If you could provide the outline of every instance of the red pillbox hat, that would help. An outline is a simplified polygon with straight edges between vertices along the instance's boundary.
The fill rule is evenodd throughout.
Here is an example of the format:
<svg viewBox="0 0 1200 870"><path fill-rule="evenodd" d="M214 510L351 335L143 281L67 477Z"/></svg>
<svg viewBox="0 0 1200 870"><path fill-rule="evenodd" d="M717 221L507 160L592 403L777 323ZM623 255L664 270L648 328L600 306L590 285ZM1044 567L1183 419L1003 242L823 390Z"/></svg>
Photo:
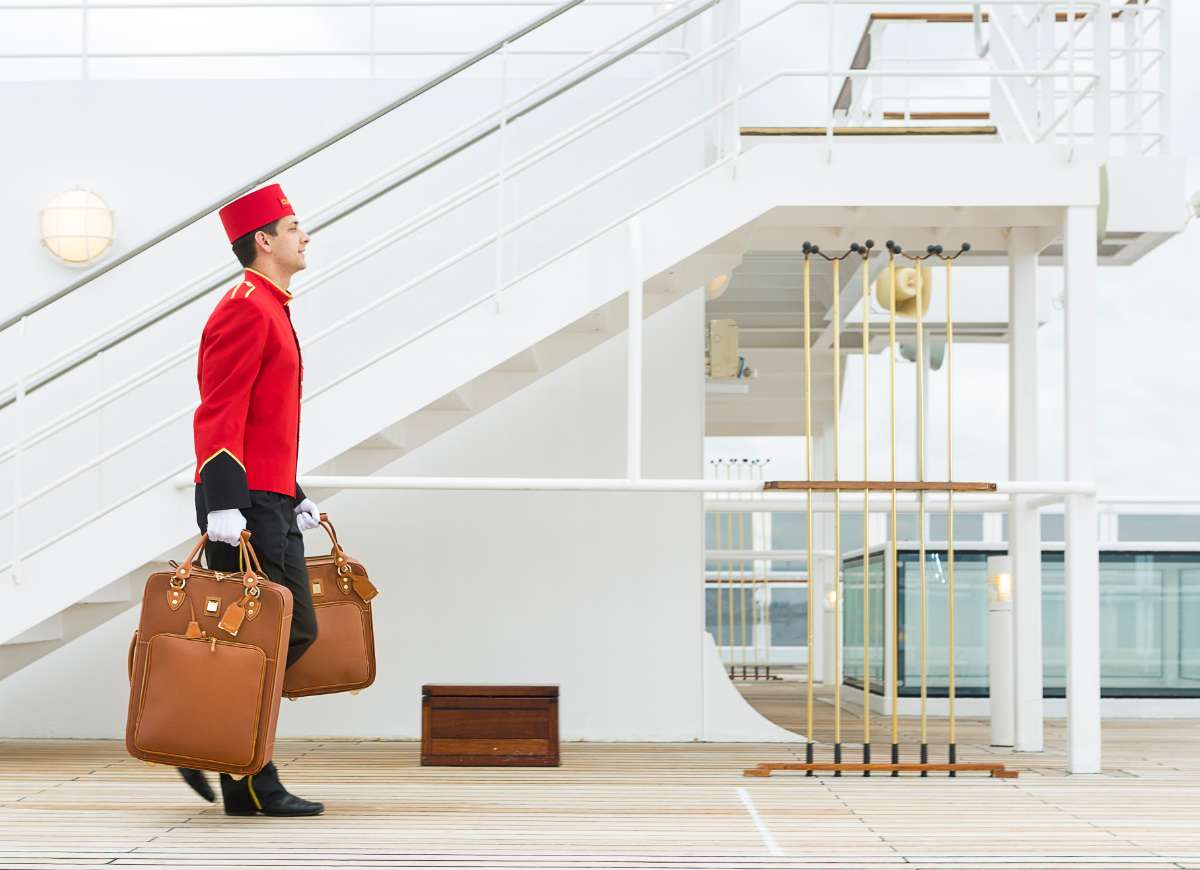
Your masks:
<svg viewBox="0 0 1200 870"><path fill-rule="evenodd" d="M272 184L251 192L226 205L218 212L230 243L242 236L278 219L295 213L279 184Z"/></svg>

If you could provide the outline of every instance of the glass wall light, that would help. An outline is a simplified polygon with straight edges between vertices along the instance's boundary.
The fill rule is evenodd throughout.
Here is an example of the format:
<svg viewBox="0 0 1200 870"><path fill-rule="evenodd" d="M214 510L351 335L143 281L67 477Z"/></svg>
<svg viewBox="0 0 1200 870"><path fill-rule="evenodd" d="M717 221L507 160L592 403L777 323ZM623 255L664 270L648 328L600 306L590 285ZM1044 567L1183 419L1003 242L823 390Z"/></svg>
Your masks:
<svg viewBox="0 0 1200 870"><path fill-rule="evenodd" d="M109 250L113 242L115 226L113 212L99 195L89 190L77 187L56 195L40 212L41 240L46 249L61 262L73 266L85 266L97 260Z"/></svg>

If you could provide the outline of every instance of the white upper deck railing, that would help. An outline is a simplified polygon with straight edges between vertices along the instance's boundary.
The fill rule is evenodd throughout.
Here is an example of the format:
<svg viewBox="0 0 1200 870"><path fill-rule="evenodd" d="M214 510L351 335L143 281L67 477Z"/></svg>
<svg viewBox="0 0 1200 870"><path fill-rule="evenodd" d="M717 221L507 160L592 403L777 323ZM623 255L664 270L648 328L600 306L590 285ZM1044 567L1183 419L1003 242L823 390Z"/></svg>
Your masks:
<svg viewBox="0 0 1200 870"><path fill-rule="evenodd" d="M1167 153L1169 149L1171 77L1169 27L1170 0L1127 0L1107 6L1110 15L1080 15L1084 4L1063 2L1030 8L987 9L994 4L976 4L969 12L928 14L880 12L870 14L853 56L852 69L896 70L896 78L844 79L834 102L840 118L855 125L955 125L998 120L996 110L1011 123L1000 134L1011 138L1020 132L1027 140L1036 128L1054 122L1056 142L1073 137L1102 144L1111 137L1113 152L1134 155ZM954 74L969 70L1014 68L1030 58L1041 72L1054 72L1069 77L1080 70L1110 78L1106 111L1088 113L1083 127L1058 124L1077 91L1058 77L998 83L995 92L961 87ZM941 79L917 85L901 73L907 68L933 65L945 72Z"/></svg>
<svg viewBox="0 0 1200 870"><path fill-rule="evenodd" d="M110 0L63 2L0 3L0 33L21 33L20 48L0 42L0 80L238 78L278 77L333 78L423 77L428 71L385 61L403 59L444 59L472 55L474 48L453 46L454 38L472 32L461 26L461 13L468 10L495 18L497 27L520 24L532 11L557 9L562 4L545 0L209 0ZM454 25L433 44L397 48L396 37L412 31L412 21L397 18L397 12L419 9L425 15L448 12ZM652 17L672 4L655 0L588 0L588 7L614 14L626 10ZM590 48L556 46L511 48L512 57L544 58L590 54ZM676 55L682 50L667 47L643 52L648 55ZM239 35L252 32L254 45L247 48ZM247 61L230 70L230 60ZM301 65L280 63L297 59Z"/></svg>

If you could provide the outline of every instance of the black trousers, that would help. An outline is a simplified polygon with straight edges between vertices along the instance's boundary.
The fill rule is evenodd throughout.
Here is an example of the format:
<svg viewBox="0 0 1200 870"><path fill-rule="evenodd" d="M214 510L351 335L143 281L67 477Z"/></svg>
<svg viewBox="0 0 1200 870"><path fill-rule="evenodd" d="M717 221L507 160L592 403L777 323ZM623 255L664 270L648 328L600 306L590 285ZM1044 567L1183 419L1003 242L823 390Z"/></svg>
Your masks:
<svg viewBox="0 0 1200 870"><path fill-rule="evenodd" d="M304 559L304 542L294 513L295 499L275 492L250 490L251 506L241 509L252 537L250 541L268 578L289 588L293 596L293 612L286 665L290 667L316 640L317 627L310 582ZM205 547L206 564L211 570L234 571L239 569L239 547L209 540ZM201 532L207 531L207 511L201 489L196 488L197 521Z"/></svg>

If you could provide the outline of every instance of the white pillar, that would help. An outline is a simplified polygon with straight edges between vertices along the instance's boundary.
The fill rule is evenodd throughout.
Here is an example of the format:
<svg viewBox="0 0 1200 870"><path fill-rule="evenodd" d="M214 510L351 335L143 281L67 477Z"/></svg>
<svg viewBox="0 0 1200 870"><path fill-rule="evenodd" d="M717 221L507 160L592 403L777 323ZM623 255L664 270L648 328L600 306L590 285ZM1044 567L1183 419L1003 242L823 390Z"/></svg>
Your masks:
<svg viewBox="0 0 1200 870"><path fill-rule="evenodd" d="M836 653L837 625L836 617L838 612L835 607L830 606L829 591L832 587L831 583L825 587L825 592L816 605L822 613L823 645L823 657L821 681L823 685L832 687L836 685L840 677L837 666L840 660Z"/></svg>
<svg viewBox="0 0 1200 870"><path fill-rule="evenodd" d="M1020 751L1043 751L1043 649L1040 527L1036 508L1030 508L1030 496L1014 496L1010 501L1008 538L1014 586L1013 625L1014 731L1013 746ZM1038 480L1037 248L1036 232L1030 228L1012 228L1009 238L1009 477L1013 480Z"/></svg>
<svg viewBox="0 0 1200 870"><path fill-rule="evenodd" d="M832 588L834 580L834 563L828 555L816 555L810 575L813 579L814 633L812 656L814 680L832 686L833 650L832 630L835 623L832 614L827 614L824 605L826 592ZM833 475L833 425L818 425L814 427L813 472L816 479L831 479ZM820 553L829 553L834 547L833 513L823 512L813 514L813 548ZM815 495L814 504L824 506L832 505L832 494L824 501L822 495Z"/></svg>
<svg viewBox="0 0 1200 870"><path fill-rule="evenodd" d="M1101 772L1099 598L1099 566L1095 496L1073 495L1066 497L1065 532L1065 580L1068 743L1068 771L1074 774ZM1067 480L1090 483L1095 481L1094 446L1096 394L1095 371L1096 362L1097 224L1096 208L1089 206L1072 206L1065 209L1064 232L1065 298L1065 468Z"/></svg>
<svg viewBox="0 0 1200 870"><path fill-rule="evenodd" d="M740 151L739 107L736 100L730 107L718 113L714 118L715 130L713 135L712 158L721 158ZM735 45L721 59L712 64L713 70L715 103L736 97L740 86L740 45ZM719 2L713 13L713 43L718 42L738 32L741 27L739 2Z"/></svg>
<svg viewBox="0 0 1200 870"><path fill-rule="evenodd" d="M644 254L641 221L636 215L627 222L630 247L630 272L628 296L627 409L627 421L626 476L631 481L641 480L642 456L643 365L644 286L643 282Z"/></svg>
<svg viewBox="0 0 1200 870"><path fill-rule="evenodd" d="M1011 556L990 556L987 561L988 581L988 666L990 741L992 746L1010 747L1014 745L1013 619Z"/></svg>

